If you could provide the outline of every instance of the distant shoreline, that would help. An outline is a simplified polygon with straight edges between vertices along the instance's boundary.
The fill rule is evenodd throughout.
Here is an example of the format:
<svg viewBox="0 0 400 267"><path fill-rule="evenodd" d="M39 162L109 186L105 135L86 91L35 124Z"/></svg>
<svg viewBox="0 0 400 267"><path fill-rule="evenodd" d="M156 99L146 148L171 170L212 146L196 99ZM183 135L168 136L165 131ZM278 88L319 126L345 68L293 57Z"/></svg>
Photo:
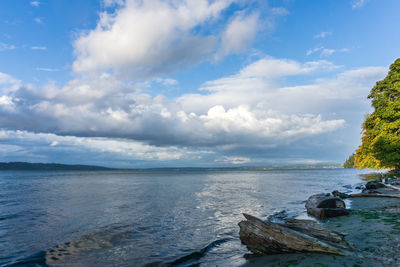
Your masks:
<svg viewBox="0 0 400 267"><path fill-rule="evenodd" d="M28 170L30 171L35 170L46 171L44 170L53 171L85 171L83 170L90 171L96 171L116 170L116 169L98 166L84 165L72 165L53 163L39 163L17 162L0 162L0 170Z"/></svg>
<svg viewBox="0 0 400 267"><path fill-rule="evenodd" d="M343 168L342 164L331 164L309 165L276 166L250 166L228 167L166 167L144 168L118 168L106 167L91 165L70 164L48 163L41 163L19 162L0 162L0 170L27 170L31 171L35 170L42 171L111 171L150 171L163 170L167 171L194 170L240 170L247 171L278 170L288 170L311 169L322 169L335 168Z"/></svg>

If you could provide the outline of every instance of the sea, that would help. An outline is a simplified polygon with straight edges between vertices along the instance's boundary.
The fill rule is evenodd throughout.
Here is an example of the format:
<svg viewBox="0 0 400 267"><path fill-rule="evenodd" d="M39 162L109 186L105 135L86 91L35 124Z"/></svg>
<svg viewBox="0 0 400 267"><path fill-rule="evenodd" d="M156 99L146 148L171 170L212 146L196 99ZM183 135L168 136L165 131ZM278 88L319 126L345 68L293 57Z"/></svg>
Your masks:
<svg viewBox="0 0 400 267"><path fill-rule="evenodd" d="M354 185L361 182L359 175L367 172L353 169L332 168L308 169L239 170L235 169L171 169L96 171L0 171L0 266L240 266L248 263L249 251L240 241L238 223L245 218L241 214L246 213L265 219L269 216L282 211L293 217L306 217L304 204L308 197L313 194L338 190L346 192L353 189Z"/></svg>

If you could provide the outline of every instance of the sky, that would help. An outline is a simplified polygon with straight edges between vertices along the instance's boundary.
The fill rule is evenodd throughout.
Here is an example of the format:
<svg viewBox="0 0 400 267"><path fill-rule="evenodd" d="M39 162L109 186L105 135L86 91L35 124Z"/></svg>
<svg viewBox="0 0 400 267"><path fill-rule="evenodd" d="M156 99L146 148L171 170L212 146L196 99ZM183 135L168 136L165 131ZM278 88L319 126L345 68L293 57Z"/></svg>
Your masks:
<svg viewBox="0 0 400 267"><path fill-rule="evenodd" d="M157 167L200 167L271 166L342 163L360 145L361 127L365 114L372 111L367 95L376 82L384 78L392 62L400 56L400 1L394 0L170 0L37 0L0 0L0 161L50 162L138 168Z"/></svg>

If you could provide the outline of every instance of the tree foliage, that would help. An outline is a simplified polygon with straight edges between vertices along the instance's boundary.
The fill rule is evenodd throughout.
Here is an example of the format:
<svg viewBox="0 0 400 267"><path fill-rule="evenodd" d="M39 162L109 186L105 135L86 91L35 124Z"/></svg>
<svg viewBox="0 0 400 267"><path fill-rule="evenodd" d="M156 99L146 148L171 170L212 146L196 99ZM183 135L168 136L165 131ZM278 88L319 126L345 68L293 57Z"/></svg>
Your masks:
<svg viewBox="0 0 400 267"><path fill-rule="evenodd" d="M346 168L354 168L354 158L355 154L353 153L354 154L350 155L348 159L344 162L343 167Z"/></svg>
<svg viewBox="0 0 400 267"><path fill-rule="evenodd" d="M356 151L355 160L355 166L358 168L369 168L378 169L383 168L396 169L400 169L400 57L391 66L388 74L383 81L378 81L369 94L368 98L372 100L372 105L374 109L373 113L367 115L362 126L362 143Z"/></svg>

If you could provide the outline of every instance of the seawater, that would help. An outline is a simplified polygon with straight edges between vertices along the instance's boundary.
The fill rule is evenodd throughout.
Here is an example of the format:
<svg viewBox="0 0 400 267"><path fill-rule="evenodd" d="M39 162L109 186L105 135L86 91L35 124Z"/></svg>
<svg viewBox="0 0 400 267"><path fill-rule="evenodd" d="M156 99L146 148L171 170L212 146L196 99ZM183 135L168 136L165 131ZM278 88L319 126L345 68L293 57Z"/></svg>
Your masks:
<svg viewBox="0 0 400 267"><path fill-rule="evenodd" d="M351 169L311 169L251 171L237 170L198 170L174 169L170 170L57 172L45 171L0 171L0 265L63 266L149 266L176 265L187 266L193 264L227 266L239 266L246 263L245 255L249 251L240 243L238 223L243 219L242 213L248 213L264 219L277 212L284 210L291 216L303 216L305 212L304 204L309 195L338 189L343 191L350 190L350 186L360 182L359 171Z"/></svg>

